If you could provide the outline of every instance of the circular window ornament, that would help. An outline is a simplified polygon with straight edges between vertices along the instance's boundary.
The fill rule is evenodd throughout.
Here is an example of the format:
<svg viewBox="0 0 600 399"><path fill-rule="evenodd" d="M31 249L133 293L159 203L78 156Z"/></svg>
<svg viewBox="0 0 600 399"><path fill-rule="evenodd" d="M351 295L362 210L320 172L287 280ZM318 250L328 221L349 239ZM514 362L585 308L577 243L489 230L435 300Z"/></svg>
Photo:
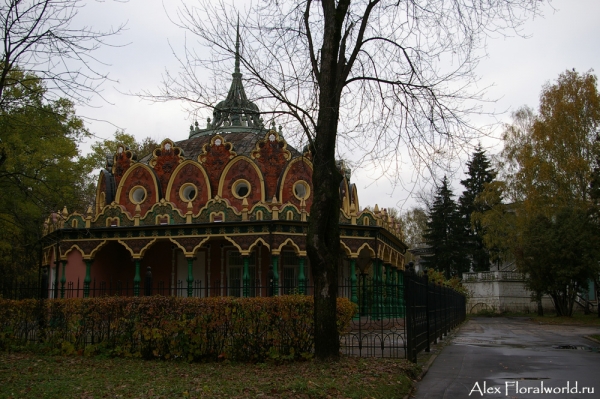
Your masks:
<svg viewBox="0 0 600 399"><path fill-rule="evenodd" d="M140 204L144 202L147 196L147 194L146 189L142 186L135 186L130 190L129 195L130 201L135 204Z"/></svg>
<svg viewBox="0 0 600 399"><path fill-rule="evenodd" d="M276 138L274 134L270 134L269 136L269 140L272 142L274 142Z"/></svg>
<svg viewBox="0 0 600 399"><path fill-rule="evenodd" d="M192 201L197 197L198 191L197 187L194 184L190 183L186 183L180 188L179 193L181 199L186 202Z"/></svg>
<svg viewBox="0 0 600 399"><path fill-rule="evenodd" d="M303 200L302 199L306 200L310 195L310 187L306 181L302 180L300 180L295 183L293 187L293 193L295 197L299 200Z"/></svg>
<svg viewBox="0 0 600 399"><path fill-rule="evenodd" d="M214 143L216 146L220 146L222 143L221 139L216 139Z"/></svg>
<svg viewBox="0 0 600 399"><path fill-rule="evenodd" d="M239 199L242 199L246 197L250 194L251 190L251 186L249 182L247 180L243 179L238 179L240 180L235 181L232 187L232 191L234 196Z"/></svg>

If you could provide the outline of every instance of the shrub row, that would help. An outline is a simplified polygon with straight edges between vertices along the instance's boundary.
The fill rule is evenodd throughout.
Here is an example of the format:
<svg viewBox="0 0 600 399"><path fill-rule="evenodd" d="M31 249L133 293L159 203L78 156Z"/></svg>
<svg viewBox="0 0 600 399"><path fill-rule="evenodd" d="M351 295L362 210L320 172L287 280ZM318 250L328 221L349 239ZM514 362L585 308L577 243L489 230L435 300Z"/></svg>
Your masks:
<svg viewBox="0 0 600 399"><path fill-rule="evenodd" d="M16 301L0 299L0 349L34 343L48 349L66 354L78 353L83 354L108 353L115 356L169 359L183 359L189 361L215 360L225 358L240 361L262 361L266 359L297 359L313 356L313 297L291 295L266 298L240 298L224 297L202 298L183 298L158 296L138 298L124 297L114 297L79 299L31 300ZM357 307L345 298L339 298L337 305L338 328L341 334L347 329Z"/></svg>

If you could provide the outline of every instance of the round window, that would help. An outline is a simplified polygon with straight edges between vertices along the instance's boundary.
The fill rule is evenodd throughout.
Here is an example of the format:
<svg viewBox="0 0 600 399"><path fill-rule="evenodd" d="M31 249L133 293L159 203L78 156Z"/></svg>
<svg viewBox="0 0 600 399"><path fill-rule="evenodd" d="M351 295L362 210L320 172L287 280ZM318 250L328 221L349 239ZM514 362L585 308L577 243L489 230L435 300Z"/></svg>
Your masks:
<svg viewBox="0 0 600 399"><path fill-rule="evenodd" d="M132 203L137 204L143 203L145 199L147 194L145 188L141 186L137 186L133 188L132 188L130 192L130 199Z"/></svg>
<svg viewBox="0 0 600 399"><path fill-rule="evenodd" d="M236 181L233 185L233 186L232 190L235 197L241 199L246 197L250 194L251 188L250 184L248 181L240 179Z"/></svg>
<svg viewBox="0 0 600 399"><path fill-rule="evenodd" d="M187 202L192 201L196 198L198 191L197 187L194 184L188 183L182 186L180 190L180 198Z"/></svg>
<svg viewBox="0 0 600 399"><path fill-rule="evenodd" d="M296 197L300 200L309 198L310 192L310 187L307 182L301 180L297 182L296 182L293 187L293 192Z"/></svg>

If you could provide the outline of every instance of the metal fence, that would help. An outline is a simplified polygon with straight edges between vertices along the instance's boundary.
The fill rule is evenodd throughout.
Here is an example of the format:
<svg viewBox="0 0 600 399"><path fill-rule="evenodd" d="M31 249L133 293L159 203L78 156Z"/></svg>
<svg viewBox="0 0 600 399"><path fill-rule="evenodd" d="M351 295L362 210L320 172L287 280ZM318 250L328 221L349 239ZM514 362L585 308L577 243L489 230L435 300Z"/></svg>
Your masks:
<svg viewBox="0 0 600 399"><path fill-rule="evenodd" d="M390 275L380 270L372 275L360 274L355 278L343 279L338 286L338 296L347 298L357 305L358 311L352 320L349 329L340 335L340 347L343 354L352 356L405 358L416 362L416 354L423 350L428 351L431 344L465 319L465 297L449 288L429 283L426 273L421 277L410 271ZM44 291L40 286L49 287L44 277L41 284L0 284L0 295L4 298L14 299L33 298L74 298L116 296L147 296L156 295L185 297L244 296L250 297L295 294L313 295L313 287L305 280L287 279L279 285L272 284L268 286L251 285L235 280L213 281L209 284L201 280L196 280L188 287L187 281L178 281L174 284L161 281L153 282L151 276L146 276L136 288L132 282L110 281L91 281L86 291L81 281L59 282ZM31 341L37 340L35 322L23 331ZM97 341L96 333L92 330L88 335L90 342Z"/></svg>
<svg viewBox="0 0 600 399"><path fill-rule="evenodd" d="M421 275L416 274L410 268L405 274L406 320L406 358L413 362L417 362L417 354L424 350L429 353L431 343L435 343L455 327L466 319L466 296L452 289L430 282L426 271Z"/></svg>

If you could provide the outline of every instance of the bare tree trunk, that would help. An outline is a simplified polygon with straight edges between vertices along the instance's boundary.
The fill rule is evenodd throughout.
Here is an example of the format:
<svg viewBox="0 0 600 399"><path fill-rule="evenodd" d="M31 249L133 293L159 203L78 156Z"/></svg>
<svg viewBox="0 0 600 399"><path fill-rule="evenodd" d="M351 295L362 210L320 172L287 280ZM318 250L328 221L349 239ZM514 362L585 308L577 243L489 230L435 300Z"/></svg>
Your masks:
<svg viewBox="0 0 600 399"><path fill-rule="evenodd" d="M343 82L339 72L338 58L343 18L336 17L345 15L344 3L349 1L340 1L336 10L334 1L330 0L322 2L325 22L323 46L321 50L321 66L318 78L320 87L318 116L313 153L313 175L312 180L315 193L310 217L307 241L307 250L313 272L315 310L314 314L315 334L315 356L321 360L339 359L339 335L337 329L337 315L336 308L338 284L338 270L340 247L339 218L340 207L339 186L343 178L335 163L335 149L338 124L341 89Z"/></svg>

